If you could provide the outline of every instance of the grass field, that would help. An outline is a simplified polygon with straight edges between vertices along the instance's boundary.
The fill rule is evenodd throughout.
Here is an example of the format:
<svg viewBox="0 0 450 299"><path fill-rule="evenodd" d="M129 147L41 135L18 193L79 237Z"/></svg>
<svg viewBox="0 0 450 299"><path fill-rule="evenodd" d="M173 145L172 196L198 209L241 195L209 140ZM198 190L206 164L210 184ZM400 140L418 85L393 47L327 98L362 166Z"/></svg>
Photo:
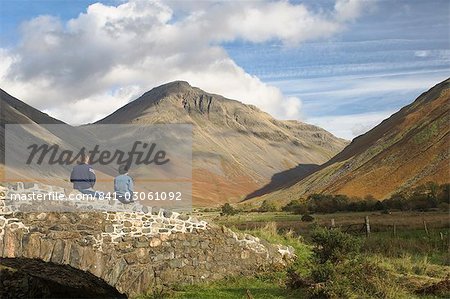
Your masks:
<svg viewBox="0 0 450 299"><path fill-rule="evenodd" d="M450 217L449 213L443 212L392 212L388 215L381 212L342 212L344 213L322 214L314 214L313 217L315 218L314 225L327 226L331 226L331 219L334 219L336 227L340 227L345 230L350 225L363 224L365 216L369 216L372 231L376 232L393 231L394 223L397 232L424 229L424 220L428 229L441 229L443 233L448 233L450 226ZM249 212L231 216L220 216L220 212L198 212L198 215L203 218L221 224L243 230L253 229L262 227L269 222L275 222L279 230L292 230L301 235L307 235L311 229L312 222L301 222L301 215L297 215L283 212L269 212L265 213Z"/></svg>
<svg viewBox="0 0 450 299"><path fill-rule="evenodd" d="M343 230L348 225L364 223L364 217L369 215L372 231L368 239L364 234L353 233L355 237L361 241L360 257L365 271L370 270L365 282L347 285L349 279L337 282L344 285L355 298L450 298L449 282L450 272L449 239L449 214L441 212L394 212L388 215L376 212L363 212L314 215L314 222L301 222L300 216L282 212L262 213L249 213L231 216L220 216L218 212L198 212L199 217L252 234L270 242L293 246L298 256L297 263L302 266L296 269L306 276L311 270L312 246L310 242L310 234L315 226L329 226L333 218L337 227ZM289 289L286 284L287 276L286 270L260 274L250 277L231 277L220 281L176 288L158 296L150 295L144 298L297 298L309 298L305 289ZM427 286L433 286L444 285L444 289L428 294L418 293L418 290ZM426 222L428 233L424 229L424 221ZM397 225L394 236L393 224Z"/></svg>

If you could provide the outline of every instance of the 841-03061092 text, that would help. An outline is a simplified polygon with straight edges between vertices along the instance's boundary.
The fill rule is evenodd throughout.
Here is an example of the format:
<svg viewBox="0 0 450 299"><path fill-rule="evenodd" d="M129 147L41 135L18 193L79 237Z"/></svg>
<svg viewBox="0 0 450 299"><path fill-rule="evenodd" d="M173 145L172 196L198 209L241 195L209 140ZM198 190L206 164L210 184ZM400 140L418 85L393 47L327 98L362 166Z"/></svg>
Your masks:
<svg viewBox="0 0 450 299"><path fill-rule="evenodd" d="M142 200L159 201L166 201L164 200L173 201L181 201L182 199L182 192L178 191L177 192L173 191L151 191L149 192L134 192L131 194L127 194L125 195L126 199L130 199L134 201ZM116 195L114 191L113 193L106 193L104 196L105 199L111 198L115 198Z"/></svg>

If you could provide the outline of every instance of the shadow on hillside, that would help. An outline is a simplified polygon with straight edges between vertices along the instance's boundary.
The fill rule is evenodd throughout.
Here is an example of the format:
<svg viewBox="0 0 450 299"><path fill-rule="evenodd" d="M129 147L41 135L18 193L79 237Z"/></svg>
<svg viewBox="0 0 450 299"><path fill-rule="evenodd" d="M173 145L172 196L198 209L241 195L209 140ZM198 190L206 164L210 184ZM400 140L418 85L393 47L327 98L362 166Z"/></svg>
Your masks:
<svg viewBox="0 0 450 299"><path fill-rule="evenodd" d="M244 201L252 198L261 196L265 194L289 187L306 177L321 167L316 164L300 164L295 167L273 175L270 182L261 188L247 195L243 200Z"/></svg>

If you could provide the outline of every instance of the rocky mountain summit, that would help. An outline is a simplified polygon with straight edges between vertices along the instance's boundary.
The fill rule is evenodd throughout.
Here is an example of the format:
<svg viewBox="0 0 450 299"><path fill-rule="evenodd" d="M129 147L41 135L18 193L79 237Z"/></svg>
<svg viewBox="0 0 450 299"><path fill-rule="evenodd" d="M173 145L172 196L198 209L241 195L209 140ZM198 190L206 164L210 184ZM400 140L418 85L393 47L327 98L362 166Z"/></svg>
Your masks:
<svg viewBox="0 0 450 299"><path fill-rule="evenodd" d="M96 124L159 124L176 123L193 125L193 188L194 204L201 205L221 204L225 201L239 201L247 194L266 184L275 173L289 169L297 169L299 173L290 175L294 176L311 167L325 162L343 149L347 142L318 127L295 121L279 121L252 105L247 105L235 100L228 99L219 95L208 93L183 81L176 81L155 88L101 120Z"/></svg>

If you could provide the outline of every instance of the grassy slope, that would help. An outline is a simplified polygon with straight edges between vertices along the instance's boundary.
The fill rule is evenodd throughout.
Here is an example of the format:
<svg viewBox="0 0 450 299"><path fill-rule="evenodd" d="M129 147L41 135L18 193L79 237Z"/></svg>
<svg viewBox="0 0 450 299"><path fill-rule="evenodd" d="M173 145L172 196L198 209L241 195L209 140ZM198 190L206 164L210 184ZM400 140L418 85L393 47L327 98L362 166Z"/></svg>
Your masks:
<svg viewBox="0 0 450 299"><path fill-rule="evenodd" d="M379 199L384 199L397 191L419 185L429 181L435 181L439 183L447 183L449 179L449 138L450 130L448 124L450 120L450 79L437 85L422 95L412 104L405 107L381 123L370 131L356 138L343 151L321 166L317 171L290 187L252 199L249 203L256 204L266 199L276 202L292 200L313 193L344 194L350 196L363 197L370 194Z"/></svg>
<svg viewBox="0 0 450 299"><path fill-rule="evenodd" d="M450 274L450 258L448 254L448 235L445 236L447 243L441 242L439 233L443 229L432 229L440 224L441 216L429 213L426 217L430 227L429 236L417 224L416 229L404 227L398 230L397 235L393 236L391 231L374 232L368 240L362 236L363 245L361 257L366 260L368 265L375 265L374 271L382 271L369 278L368 285L355 283L350 291L354 293L355 298L361 298L363 293L373 292L373 288L377 289L381 298L447 298L444 296L418 295L413 292L424 286L440 281ZM290 290L285 287L286 271L269 272L251 277L232 277L219 281L197 285L180 287L164 294L163 298L247 298L247 289L254 298L306 298L306 290ZM308 236L305 235L306 240L301 237L296 237L292 230L286 230L281 234L274 223L269 220L292 220L298 215L279 213L252 214L248 217L261 222L262 226L246 232L272 242L293 246L298 256L302 274L307 275L310 270L311 247L308 243ZM341 216L349 221L359 221L363 213L344 213L330 215L337 219ZM403 213L406 223L412 224L423 219L413 213ZM235 226L238 222L239 216L223 217L224 221L231 221ZM388 275L392 281L386 283L384 275ZM324 217L329 215L321 215L327 224L330 218ZM159 298L149 295L142 298ZM356 272L354 279L360 279ZM396 214L397 219L402 215ZM247 218L241 216L242 221Z"/></svg>

